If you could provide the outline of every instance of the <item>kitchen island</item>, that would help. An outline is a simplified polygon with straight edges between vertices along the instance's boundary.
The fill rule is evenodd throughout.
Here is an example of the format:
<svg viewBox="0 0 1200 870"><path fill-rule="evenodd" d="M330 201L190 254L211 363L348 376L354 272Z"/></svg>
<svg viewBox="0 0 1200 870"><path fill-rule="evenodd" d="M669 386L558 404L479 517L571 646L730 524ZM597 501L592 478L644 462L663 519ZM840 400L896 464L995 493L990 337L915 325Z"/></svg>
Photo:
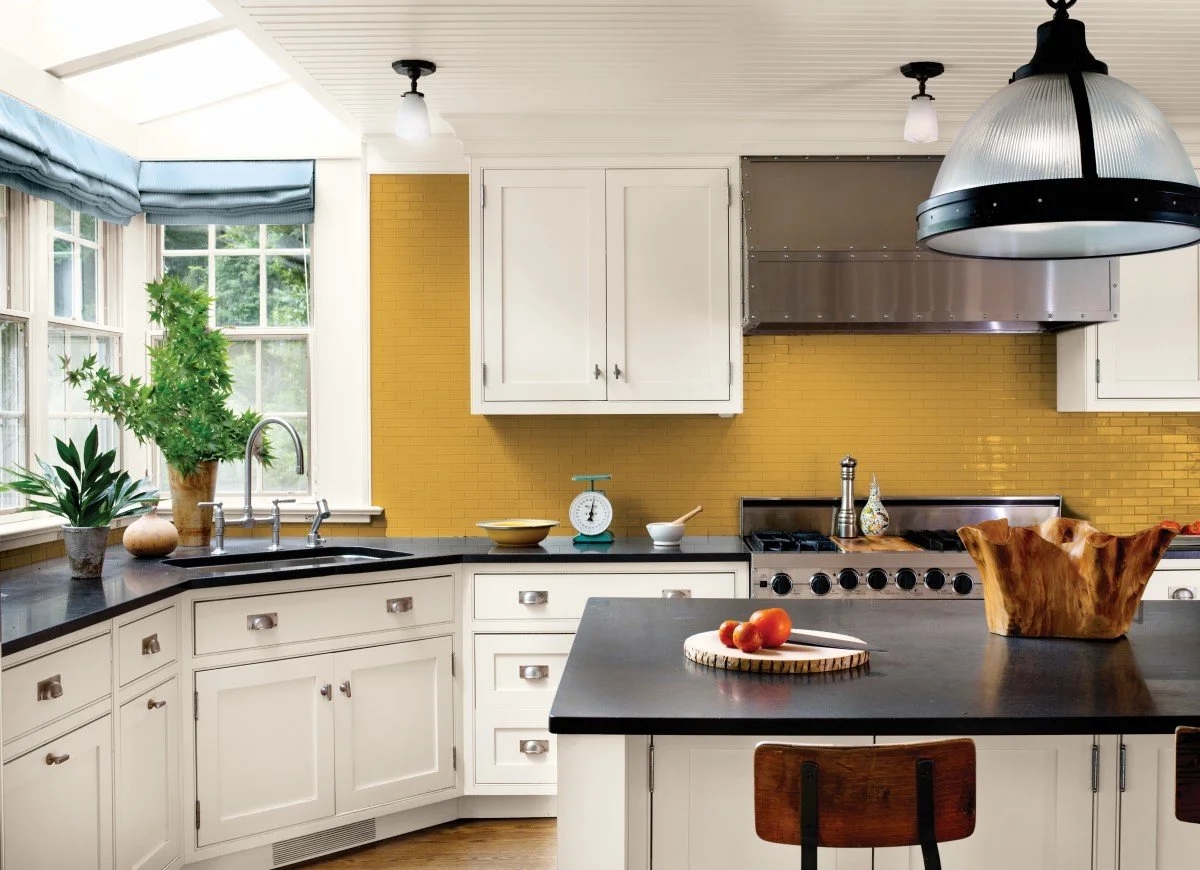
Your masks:
<svg viewBox="0 0 1200 870"><path fill-rule="evenodd" d="M981 602L946 601L914 609L906 602L800 602L787 606L797 627L846 632L885 649L860 669L808 676L779 676L717 671L684 659L682 640L730 618L746 618L755 602L590 600L551 711L550 730L559 734L560 868L717 868L737 862L767 869L797 866L793 850L757 841L753 827L750 755L758 738L849 744L944 736L975 736L979 753L979 821L975 836L944 848L946 866L960 868L1168 868L1189 866L1200 846L1200 831L1173 820L1171 733L1179 725L1200 725L1200 607L1150 601L1126 638L1113 642L1004 638L987 633ZM831 851L822 867L877 869L917 867L909 850Z"/></svg>

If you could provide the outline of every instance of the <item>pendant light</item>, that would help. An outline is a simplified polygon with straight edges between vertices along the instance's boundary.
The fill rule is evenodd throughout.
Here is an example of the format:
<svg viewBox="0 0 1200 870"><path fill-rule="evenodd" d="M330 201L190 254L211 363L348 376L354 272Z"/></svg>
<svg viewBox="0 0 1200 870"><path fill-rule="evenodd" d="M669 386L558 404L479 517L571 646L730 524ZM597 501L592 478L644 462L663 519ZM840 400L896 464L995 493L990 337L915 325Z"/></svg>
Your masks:
<svg viewBox="0 0 1200 870"><path fill-rule="evenodd" d="M930 61L918 61L905 64L899 69L904 76L918 81L919 91L911 99L904 129L904 140L913 143L921 143L936 142L940 136L936 110L933 105L934 97L926 93L926 81L940 75L945 71L942 63Z"/></svg>
<svg viewBox="0 0 1200 870"><path fill-rule="evenodd" d="M1107 74L1107 66L1092 56L1086 45L1084 23L1067 16L1076 0L1045 0L1055 10L1053 19L1038 26L1036 51L1031 61L1014 72L1010 84L981 105L958 134L937 176L931 195L917 210L918 240L933 251L962 256L1005 259L1061 259L1117 256L1177 248L1200 242L1200 191L1195 170L1178 136L1157 108L1134 88Z"/></svg>
<svg viewBox="0 0 1200 870"><path fill-rule="evenodd" d="M428 110L422 93L417 90L417 81L421 76L431 74L436 71L436 65L429 60L401 60L392 63L392 67L395 72L410 79L410 90L404 94L395 119L395 133L398 138L409 141L423 141L429 139L431 134Z"/></svg>

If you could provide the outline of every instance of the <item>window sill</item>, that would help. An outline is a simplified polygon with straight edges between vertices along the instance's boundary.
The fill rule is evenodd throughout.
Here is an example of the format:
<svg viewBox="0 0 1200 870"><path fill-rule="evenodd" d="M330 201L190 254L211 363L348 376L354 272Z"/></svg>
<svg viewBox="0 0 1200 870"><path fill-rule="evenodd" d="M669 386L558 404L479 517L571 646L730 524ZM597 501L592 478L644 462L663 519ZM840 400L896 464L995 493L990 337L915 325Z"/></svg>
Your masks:
<svg viewBox="0 0 1200 870"><path fill-rule="evenodd" d="M0 551L4 551L53 542L61 538L61 529L65 523L61 518L41 513L32 512L27 514L14 514L0 517ZM133 521L131 517L113 522L112 528L123 528Z"/></svg>

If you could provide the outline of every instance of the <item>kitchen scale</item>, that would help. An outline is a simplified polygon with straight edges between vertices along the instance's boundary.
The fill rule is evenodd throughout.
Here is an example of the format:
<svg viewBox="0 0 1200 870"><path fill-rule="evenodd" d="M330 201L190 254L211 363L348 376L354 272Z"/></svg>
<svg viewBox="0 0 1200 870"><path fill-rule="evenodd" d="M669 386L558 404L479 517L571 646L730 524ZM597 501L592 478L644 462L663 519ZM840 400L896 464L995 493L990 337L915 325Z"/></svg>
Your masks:
<svg viewBox="0 0 1200 870"><path fill-rule="evenodd" d="M609 529L614 516L612 505L604 492L595 488L595 482L599 480L612 480L612 474L592 474L588 475L572 475L572 481L586 482L590 485L588 489L578 494L573 500L569 509L569 520L578 533L573 540L575 544L612 544L616 538Z"/></svg>

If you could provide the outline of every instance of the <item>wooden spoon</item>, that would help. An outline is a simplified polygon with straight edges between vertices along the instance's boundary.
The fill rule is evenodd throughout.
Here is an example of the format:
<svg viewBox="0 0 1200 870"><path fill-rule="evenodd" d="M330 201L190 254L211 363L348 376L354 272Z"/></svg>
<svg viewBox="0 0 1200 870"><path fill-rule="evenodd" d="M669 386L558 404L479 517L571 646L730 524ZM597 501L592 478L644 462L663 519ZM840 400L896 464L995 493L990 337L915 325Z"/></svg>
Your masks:
<svg viewBox="0 0 1200 870"><path fill-rule="evenodd" d="M673 521L670 525L683 525L690 519L702 512L703 508L702 506L697 506L697 507Z"/></svg>

